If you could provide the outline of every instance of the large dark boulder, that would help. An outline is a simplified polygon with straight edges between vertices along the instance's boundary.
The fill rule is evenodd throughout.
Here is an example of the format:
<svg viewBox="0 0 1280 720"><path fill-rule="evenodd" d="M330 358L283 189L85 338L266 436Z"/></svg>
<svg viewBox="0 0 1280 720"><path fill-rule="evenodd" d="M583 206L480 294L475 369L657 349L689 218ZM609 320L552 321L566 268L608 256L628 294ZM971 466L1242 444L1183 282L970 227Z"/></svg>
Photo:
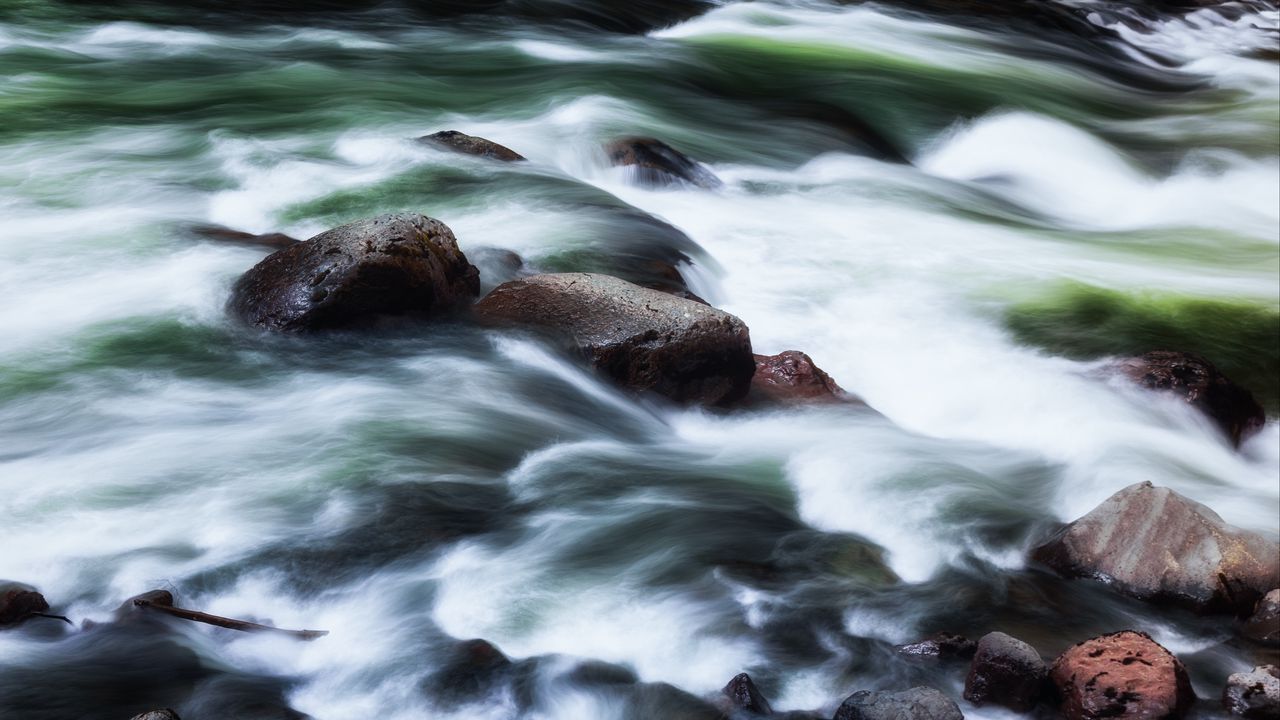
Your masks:
<svg viewBox="0 0 1280 720"><path fill-rule="evenodd" d="M1241 629L1242 634L1249 639L1262 644L1276 647L1280 646L1280 589L1272 589L1256 605L1252 614L1244 623Z"/></svg>
<svg viewBox="0 0 1280 720"><path fill-rule="evenodd" d="M441 222L416 214L398 214L363 220L336 228L270 255L243 275L234 286L229 308L249 324L272 330L298 332L357 327L369 324L384 316L436 317L456 311L471 303L479 291L478 272L461 252L451 230Z"/></svg>
<svg viewBox="0 0 1280 720"><path fill-rule="evenodd" d="M855 693L845 700L835 714L834 720L963 720L963 715L955 702L936 689L925 687L917 687L895 693L863 691Z"/></svg>
<svg viewBox="0 0 1280 720"><path fill-rule="evenodd" d="M717 176L703 164L692 159L660 140L644 137L627 137L609 143L605 149L612 165L632 168L637 184L648 187L665 187L686 183L705 189L715 189L723 184Z"/></svg>
<svg viewBox="0 0 1280 720"><path fill-rule="evenodd" d="M1178 396L1204 413L1215 422L1235 445L1258 431L1265 424L1265 412L1249 391L1233 382L1216 369L1207 359L1193 353L1170 351L1155 351L1121 361L1117 366L1125 376L1145 388Z"/></svg>
<svg viewBox="0 0 1280 720"><path fill-rule="evenodd" d="M1080 519L1066 526L1053 539L1033 551L1032 557L1068 577L1085 577L1103 581L1122 593L1145 600L1173 604L1203 613L1224 612L1248 614L1262 595L1280 584L1280 545L1259 534L1230 526L1209 508L1168 489L1141 482L1122 489Z"/></svg>
<svg viewBox="0 0 1280 720"><path fill-rule="evenodd" d="M1026 643L1001 632L992 632L980 639L966 679L964 697L975 705L998 704L1019 712L1027 712L1034 708L1040 696L1049 670L1036 650Z"/></svg>
<svg viewBox="0 0 1280 720"><path fill-rule="evenodd" d="M524 157L512 150L495 142L479 137L465 134L458 131L447 130L438 132L418 138L419 142L464 154L473 155L506 162L523 161Z"/></svg>
<svg viewBox="0 0 1280 720"><path fill-rule="evenodd" d="M1144 633L1123 631L1094 638L1069 648L1053 664L1050 677L1062 700L1062 712L1067 720L1099 720L1103 718L1170 719L1182 717L1195 699L1186 670L1178 659Z"/></svg>
<svg viewBox="0 0 1280 720"><path fill-rule="evenodd" d="M657 393L680 403L722 405L733 402L746 394L754 369L748 329L739 318L703 304L639 286L610 276L584 273L536 275L500 285L473 308L474 316L484 324L527 328L550 335L580 353L603 374L632 390Z"/></svg>
<svg viewBox="0 0 1280 720"><path fill-rule="evenodd" d="M776 355L754 355L756 369L751 382L751 396L753 400L775 404L790 405L838 402L849 398L843 389L825 372L816 366L807 354L797 351L785 351Z"/></svg>
<svg viewBox="0 0 1280 720"><path fill-rule="evenodd" d="M1272 665L1256 667L1249 673L1236 673L1229 676L1222 698L1223 706L1231 713L1252 720L1273 720L1280 716L1280 667Z"/></svg>
<svg viewBox="0 0 1280 720"><path fill-rule="evenodd" d="M33 587L24 584L6 581L0 581L0 627L16 624L28 618L37 613L43 613L49 609L49 605L43 596Z"/></svg>

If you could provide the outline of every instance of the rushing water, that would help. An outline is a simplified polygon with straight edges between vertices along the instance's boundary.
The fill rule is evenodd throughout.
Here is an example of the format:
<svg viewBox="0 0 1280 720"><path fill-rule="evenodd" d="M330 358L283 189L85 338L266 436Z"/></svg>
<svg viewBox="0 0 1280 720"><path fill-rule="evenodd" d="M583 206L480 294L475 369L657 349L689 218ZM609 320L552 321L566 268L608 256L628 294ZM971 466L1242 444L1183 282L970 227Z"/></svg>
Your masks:
<svg viewBox="0 0 1280 720"><path fill-rule="evenodd" d="M54 621L0 634L0 717L114 719L167 703L193 718L280 718L285 704L320 719L643 717L625 682L584 682L581 662L602 660L701 696L748 670L780 709L828 709L851 691L929 682L958 698L962 672L907 662L891 646L937 631L1009 631L1050 655L1099 631L1145 629L1187 661L1201 698L1266 654L1235 642L1229 621L1157 609L1026 566L1025 552L1053 523L1078 517L1120 487L1147 479L1206 503L1234 524L1275 534L1280 506L1280 428L1273 420L1238 452L1182 402L1141 393L1099 371L1106 359L1153 343L1188 343L1250 386L1274 416L1280 404L1280 85L1274 8L1153 18L1104 4L1094 18L1124 39L1077 44L874 7L780 0L733 3L645 36L464 17L429 23L387 11L298 25L196 17L189 24L110 19L79 6L4 3L0 53L0 576L36 584L62 615L105 622L124 598L161 586L206 611L331 632L312 644L178 625L165 634L61 632ZM265 253L194 237L192 222L303 237L356 218L408 209L444 220L474 258L497 246L547 269L603 269L654 249L680 257L694 291L748 323L758 353L799 349L871 406L715 413L630 398L532 341L460 324L311 338L263 337L234 323L224 310L231 282ZM720 191L638 189L604 162L600 143L626 133L658 136L708 163L726 183ZM452 639L485 638L528 670L523 689L497 686L481 702L459 706L431 689ZM531 159L512 166L440 152L411 139L447 127L491 138ZM1005 712L961 705L970 717L1003 718ZM875 159L892 149L911 163Z"/></svg>

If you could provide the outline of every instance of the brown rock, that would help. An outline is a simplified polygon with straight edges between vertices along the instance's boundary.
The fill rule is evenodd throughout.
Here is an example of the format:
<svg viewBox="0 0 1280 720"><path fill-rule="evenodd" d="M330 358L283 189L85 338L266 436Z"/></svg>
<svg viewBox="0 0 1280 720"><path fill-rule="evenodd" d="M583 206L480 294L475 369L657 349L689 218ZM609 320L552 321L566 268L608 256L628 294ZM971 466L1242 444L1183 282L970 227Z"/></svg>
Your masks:
<svg viewBox="0 0 1280 720"><path fill-rule="evenodd" d="M1094 720L1102 718L1137 718L1156 720L1182 717L1195 699L1186 670L1178 659L1144 633L1123 631L1097 637L1068 648L1053 664L1049 676L1063 700L1063 713L1067 720Z"/></svg>
<svg viewBox="0 0 1280 720"><path fill-rule="evenodd" d="M829 375L816 366L807 354L797 351L785 351L773 356L754 355L755 369L751 385L752 397L764 401L782 404L793 404L835 402L847 398L846 394Z"/></svg>
<svg viewBox="0 0 1280 720"><path fill-rule="evenodd" d="M1122 593L1148 601L1171 603L1202 613L1227 612L1247 615L1264 593L1280 584L1280 545L1258 534L1229 526L1209 508L1169 490L1144 481L1122 489L1086 515L1065 527L1055 538L1033 551L1033 558L1070 577L1086 577L1104 581Z"/></svg>
<svg viewBox="0 0 1280 720"><path fill-rule="evenodd" d="M632 390L656 393L681 403L719 405L733 402L746 394L754 368L748 329L739 318L709 306L629 283L611 276L583 273L535 275L500 285L474 307L474 316L488 325L523 327L540 331L570 345L602 373Z"/></svg>
<svg viewBox="0 0 1280 720"><path fill-rule="evenodd" d="M1119 362L1118 368L1130 379L1148 389L1174 394L1183 398L1215 421L1236 447L1244 439L1257 432L1265 424L1265 412L1249 391L1224 376L1207 359L1192 353L1169 351L1155 351Z"/></svg>
<svg viewBox="0 0 1280 720"><path fill-rule="evenodd" d="M965 684L964 697L975 705L998 704L1019 712L1027 712L1034 708L1041 694L1048 670L1038 652L1028 644L1003 633L993 632L980 639Z"/></svg>
<svg viewBox="0 0 1280 720"><path fill-rule="evenodd" d="M359 221L328 231L271 255L244 274L234 286L230 307L233 312L251 324L271 330L297 332L356 327L369 324L384 316L436 317L464 308L479 294L478 270L467 261L449 228L438 221L416 214L397 214Z"/></svg>
<svg viewBox="0 0 1280 720"><path fill-rule="evenodd" d="M718 188L723 184L718 177L702 164L693 160L660 140L646 137L628 137L611 142L604 148L612 165L635 168L637 184L650 187L663 187L688 183L704 189Z"/></svg>
<svg viewBox="0 0 1280 720"><path fill-rule="evenodd" d="M1280 716L1280 667L1272 665L1256 667L1249 673L1236 673L1229 676L1222 698L1223 705L1231 713L1253 720L1273 720Z"/></svg>
<svg viewBox="0 0 1280 720"><path fill-rule="evenodd" d="M1256 605L1253 613L1242 627L1242 633L1245 637L1265 645L1274 646L1280 646L1280 589L1272 589Z"/></svg>
<svg viewBox="0 0 1280 720"><path fill-rule="evenodd" d="M49 609L49 605L43 596L33 587L19 583L7 582L0 582L0 627L17 624L36 613L43 613Z"/></svg>
<svg viewBox="0 0 1280 720"><path fill-rule="evenodd" d="M456 152L488 158L506 162L525 161L524 157L509 148L484 138L468 135L458 131L446 130L418 138L419 142L433 145Z"/></svg>

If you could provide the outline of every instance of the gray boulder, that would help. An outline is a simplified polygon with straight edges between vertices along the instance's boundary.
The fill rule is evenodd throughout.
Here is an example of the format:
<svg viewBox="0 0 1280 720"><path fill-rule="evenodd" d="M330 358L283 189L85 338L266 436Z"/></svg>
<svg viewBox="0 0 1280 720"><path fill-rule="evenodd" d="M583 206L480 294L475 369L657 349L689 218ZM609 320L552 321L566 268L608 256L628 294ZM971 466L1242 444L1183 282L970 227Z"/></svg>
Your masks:
<svg viewBox="0 0 1280 720"><path fill-rule="evenodd" d="M744 396L748 389L755 369L747 326L737 317L706 305L633 284L610 276L582 273L536 275L501 284L472 309L478 321L493 326L523 327L548 334L583 355L598 371L631 390L657 393L682 404L726 405Z"/></svg>
<svg viewBox="0 0 1280 720"><path fill-rule="evenodd" d="M230 305L231 311L252 325L276 331L299 332L364 326L386 316L438 317L458 310L471 303L479 291L478 272L461 251L451 230L441 222L416 214L396 214L358 221L325 232L272 254L244 274L234 286Z"/></svg>
<svg viewBox="0 0 1280 720"><path fill-rule="evenodd" d="M1273 720L1280 716L1280 667L1272 665L1256 667L1249 673L1236 673L1229 676L1222 698L1223 705L1231 713L1252 720Z"/></svg>
<svg viewBox="0 0 1280 720"><path fill-rule="evenodd" d="M1056 537L1033 551L1032 557L1068 577L1085 577L1104 581L1120 592L1140 599L1177 605L1202 613L1227 612L1248 615L1262 595L1280 584L1280 545L1262 535L1232 527L1210 509L1169 489L1142 482L1122 489L1086 515L1065 527Z"/></svg>
<svg viewBox="0 0 1280 720"><path fill-rule="evenodd" d="M998 704L1020 712L1027 712L1034 708L1041 694L1049 669L1037 651L1028 644L1001 632L992 632L980 639L966 679L964 697L975 705Z"/></svg>
<svg viewBox="0 0 1280 720"><path fill-rule="evenodd" d="M925 687L916 687L905 691L894 693L863 691L855 693L845 700L835 714L834 720L963 720L963 715L956 703L936 689Z"/></svg>

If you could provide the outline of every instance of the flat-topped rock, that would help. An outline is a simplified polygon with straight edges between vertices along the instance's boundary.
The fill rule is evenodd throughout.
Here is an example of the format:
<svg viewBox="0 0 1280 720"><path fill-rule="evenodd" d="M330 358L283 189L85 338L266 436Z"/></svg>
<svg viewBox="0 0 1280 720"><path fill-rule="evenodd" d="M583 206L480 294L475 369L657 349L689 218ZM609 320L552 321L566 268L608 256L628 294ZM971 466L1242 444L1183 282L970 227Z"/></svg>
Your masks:
<svg viewBox="0 0 1280 720"><path fill-rule="evenodd" d="M680 403L712 405L723 405L741 398L748 390L755 367L752 357L748 327L737 317L700 303L643 287L606 275L583 273L533 275L500 285L473 308L474 316L486 325L528 328L550 336L584 356L597 370L629 389L659 394Z"/></svg>

